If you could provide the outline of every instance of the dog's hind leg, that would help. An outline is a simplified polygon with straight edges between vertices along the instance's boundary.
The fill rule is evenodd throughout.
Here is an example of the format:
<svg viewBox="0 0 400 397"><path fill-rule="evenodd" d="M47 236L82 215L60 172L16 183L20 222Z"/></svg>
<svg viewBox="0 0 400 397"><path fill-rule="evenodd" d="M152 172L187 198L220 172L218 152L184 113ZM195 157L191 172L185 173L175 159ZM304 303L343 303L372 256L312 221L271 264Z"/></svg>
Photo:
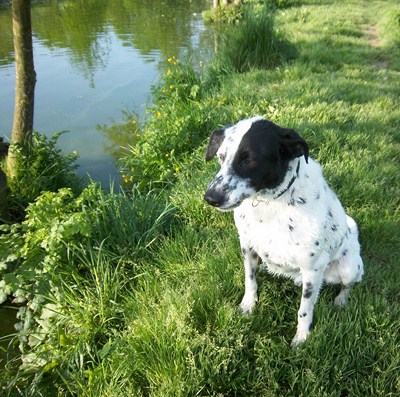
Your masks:
<svg viewBox="0 0 400 397"><path fill-rule="evenodd" d="M338 270L341 280L343 286L340 292L334 301L335 305L343 307L347 304L350 292L352 287L356 282L360 282L362 278L363 274L363 262L359 254L352 255L344 251L342 256L339 260L338 266Z"/></svg>
<svg viewBox="0 0 400 397"><path fill-rule="evenodd" d="M361 281L363 274L363 262L360 256L360 246L358 240L358 232L356 222L349 216L347 216L348 235L346 235L348 238L345 244L341 249L341 256L337 263L337 273L339 276L341 284L344 286L334 301L335 305L343 307L347 304L349 295L352 287L354 284Z"/></svg>
<svg viewBox="0 0 400 397"><path fill-rule="evenodd" d="M243 297L242 301L240 305L242 312L246 313L250 313L253 311L255 304L257 300L257 290L256 271L259 260L259 258L255 251L246 245L242 245L242 251L244 259L245 281L245 293Z"/></svg>

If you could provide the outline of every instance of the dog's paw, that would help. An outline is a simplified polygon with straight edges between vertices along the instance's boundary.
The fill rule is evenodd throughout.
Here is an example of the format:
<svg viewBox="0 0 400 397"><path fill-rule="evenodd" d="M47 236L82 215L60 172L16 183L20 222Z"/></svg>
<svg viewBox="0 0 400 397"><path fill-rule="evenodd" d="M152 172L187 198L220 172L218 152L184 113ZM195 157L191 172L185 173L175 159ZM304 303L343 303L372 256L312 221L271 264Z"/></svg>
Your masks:
<svg viewBox="0 0 400 397"><path fill-rule="evenodd" d="M291 347L294 348L298 347L301 344L306 340L310 333L309 331L304 331L300 332L297 332L291 343Z"/></svg>
<svg viewBox="0 0 400 397"><path fill-rule="evenodd" d="M300 287L302 286L302 278L301 274L295 278L294 281L295 286Z"/></svg>
<svg viewBox="0 0 400 397"><path fill-rule="evenodd" d="M348 297L344 296L341 296L339 295L334 299L334 303L337 307L342 308L346 306L348 302Z"/></svg>
<svg viewBox="0 0 400 397"><path fill-rule="evenodd" d="M342 308L346 306L349 300L350 288L343 288L338 295L334 300L334 304L339 307Z"/></svg>
<svg viewBox="0 0 400 397"><path fill-rule="evenodd" d="M249 295L249 296L244 295L244 296L240 305L240 310L243 312L241 313L250 314L253 312L257 299L257 295L256 297L252 296Z"/></svg>

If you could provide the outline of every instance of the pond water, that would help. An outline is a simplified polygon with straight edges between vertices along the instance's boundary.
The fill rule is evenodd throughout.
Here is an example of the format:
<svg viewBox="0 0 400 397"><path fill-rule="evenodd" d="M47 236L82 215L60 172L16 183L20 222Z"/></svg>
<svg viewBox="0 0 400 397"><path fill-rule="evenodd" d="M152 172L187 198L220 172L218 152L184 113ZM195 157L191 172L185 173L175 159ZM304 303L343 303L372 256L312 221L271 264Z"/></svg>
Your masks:
<svg viewBox="0 0 400 397"><path fill-rule="evenodd" d="M126 128L118 129L116 125L129 123L134 115L143 116L146 107L151 101L150 88L155 84L166 59L171 56L182 57L186 54L194 54L204 62L213 48L212 31L204 26L201 13L212 6L212 0L62 0L32 1L32 20L34 59L36 74L34 130L49 135L61 130L70 131L59 138L59 144L66 153L76 150L79 154L79 173L83 175L90 174L92 179L103 182L104 188L109 185L110 178L117 178L115 159L117 148L130 143L131 136ZM15 81L15 69L13 53L11 12L9 5L2 4L0 0L0 136L10 137L12 127Z"/></svg>
<svg viewBox="0 0 400 397"><path fill-rule="evenodd" d="M36 74L34 130L49 135L61 130L70 131L59 138L59 146L67 153L76 150L79 154L79 173L101 182L106 189L111 179L118 181L115 159L118 147L130 144L132 137L127 126L135 115L143 116L145 109L151 103L150 86L157 83L157 79L167 59L172 56L183 57L188 54L195 54L194 59L206 61L213 48L212 32L203 23L201 12L212 6L212 1L200 0L49 0L32 2L32 20L34 59ZM0 135L9 139L12 130L15 84L15 69L12 38L12 23L9 2L0 2ZM15 309L0 306L0 337L12 333L15 320ZM8 340L0 340L0 364L4 361Z"/></svg>

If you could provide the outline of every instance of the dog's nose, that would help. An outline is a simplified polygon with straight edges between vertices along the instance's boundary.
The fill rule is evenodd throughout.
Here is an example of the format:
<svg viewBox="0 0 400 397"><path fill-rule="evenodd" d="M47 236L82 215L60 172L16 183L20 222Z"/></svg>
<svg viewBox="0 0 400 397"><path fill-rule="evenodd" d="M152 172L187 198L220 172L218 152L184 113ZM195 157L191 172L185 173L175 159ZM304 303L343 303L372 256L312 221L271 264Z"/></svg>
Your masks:
<svg viewBox="0 0 400 397"><path fill-rule="evenodd" d="M225 199L225 197L222 193L218 192L220 191L212 190L211 189L206 191L204 198L207 203L215 207L220 207L223 203Z"/></svg>

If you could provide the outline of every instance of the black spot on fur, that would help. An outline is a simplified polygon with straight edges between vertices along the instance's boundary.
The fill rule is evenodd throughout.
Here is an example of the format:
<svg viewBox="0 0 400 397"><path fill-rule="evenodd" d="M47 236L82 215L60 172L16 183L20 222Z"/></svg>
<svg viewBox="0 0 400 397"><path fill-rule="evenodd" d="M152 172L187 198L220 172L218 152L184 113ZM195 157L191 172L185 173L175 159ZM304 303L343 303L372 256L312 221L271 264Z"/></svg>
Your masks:
<svg viewBox="0 0 400 397"><path fill-rule="evenodd" d="M257 259L258 258L258 254L254 251L253 252L252 250L251 255L253 259Z"/></svg>
<svg viewBox="0 0 400 397"><path fill-rule="evenodd" d="M295 201L293 198L291 199L290 200L288 203L289 206L295 206Z"/></svg>
<svg viewBox="0 0 400 397"><path fill-rule="evenodd" d="M308 299L309 298L311 297L313 290L313 286L311 282L307 282L303 293L303 297Z"/></svg>
<svg viewBox="0 0 400 397"><path fill-rule="evenodd" d="M246 248L242 248L242 252L244 256L247 254L247 249Z"/></svg>
<svg viewBox="0 0 400 397"><path fill-rule="evenodd" d="M332 218L333 218L333 214L331 209L329 207L328 212L328 216Z"/></svg>
<svg viewBox="0 0 400 397"><path fill-rule="evenodd" d="M297 200L297 203L302 204L306 204L307 202L307 200L305 198L301 197Z"/></svg>
<svg viewBox="0 0 400 397"><path fill-rule="evenodd" d="M320 192L317 192L315 197L317 201L318 200L320 199Z"/></svg>
<svg viewBox="0 0 400 397"><path fill-rule="evenodd" d="M314 252L310 252L310 257L312 257L316 254Z"/></svg>
<svg viewBox="0 0 400 397"><path fill-rule="evenodd" d="M342 256L346 256L348 252L348 249L346 249L342 252Z"/></svg>
<svg viewBox="0 0 400 397"><path fill-rule="evenodd" d="M288 225L289 230L292 232L294 229L294 228L292 225Z"/></svg>
<svg viewBox="0 0 400 397"><path fill-rule="evenodd" d="M319 246L319 244L320 244L318 240L316 240L314 244L317 246Z"/></svg>
<svg viewBox="0 0 400 397"><path fill-rule="evenodd" d="M334 224L331 226L331 230L335 232L336 231L338 230L338 225Z"/></svg>
<svg viewBox="0 0 400 397"><path fill-rule="evenodd" d="M301 318L303 318L307 316L307 313L305 312L301 314L298 316Z"/></svg>

